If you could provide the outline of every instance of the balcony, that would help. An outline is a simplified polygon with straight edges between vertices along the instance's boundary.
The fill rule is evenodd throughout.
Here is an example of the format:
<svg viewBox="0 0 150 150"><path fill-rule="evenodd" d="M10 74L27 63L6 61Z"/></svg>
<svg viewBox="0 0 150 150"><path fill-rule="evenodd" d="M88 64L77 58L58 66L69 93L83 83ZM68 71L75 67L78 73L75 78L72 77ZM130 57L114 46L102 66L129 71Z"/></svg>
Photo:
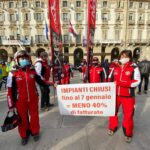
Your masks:
<svg viewBox="0 0 150 150"><path fill-rule="evenodd" d="M135 20L128 20L128 24L131 25L135 25Z"/></svg>
<svg viewBox="0 0 150 150"><path fill-rule="evenodd" d="M150 20L147 20L146 24L149 25L150 25Z"/></svg>
<svg viewBox="0 0 150 150"><path fill-rule="evenodd" d="M144 25L144 20L140 20L136 23L139 25Z"/></svg>
<svg viewBox="0 0 150 150"><path fill-rule="evenodd" d="M121 24L121 20L117 20L114 22L118 25L120 25Z"/></svg>
<svg viewBox="0 0 150 150"><path fill-rule="evenodd" d="M0 27L4 26L4 21L0 21Z"/></svg>
<svg viewBox="0 0 150 150"><path fill-rule="evenodd" d="M102 21L102 25L108 25L108 19L103 19Z"/></svg>
<svg viewBox="0 0 150 150"><path fill-rule="evenodd" d="M12 27L16 27L17 25L17 21L10 21L10 26Z"/></svg>
<svg viewBox="0 0 150 150"><path fill-rule="evenodd" d="M132 44L130 45L135 44L149 44L150 42L150 40L148 39L128 39L128 44Z"/></svg>
<svg viewBox="0 0 150 150"><path fill-rule="evenodd" d="M30 21L27 21L27 20L23 22L23 25L26 26L30 26Z"/></svg>

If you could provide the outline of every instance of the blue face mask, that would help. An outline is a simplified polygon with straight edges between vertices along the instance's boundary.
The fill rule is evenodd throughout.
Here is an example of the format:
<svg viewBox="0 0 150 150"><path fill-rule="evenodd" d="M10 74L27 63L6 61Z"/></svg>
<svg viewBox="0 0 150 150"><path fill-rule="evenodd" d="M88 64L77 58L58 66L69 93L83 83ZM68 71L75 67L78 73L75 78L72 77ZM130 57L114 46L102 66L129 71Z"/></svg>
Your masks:
<svg viewBox="0 0 150 150"><path fill-rule="evenodd" d="M22 59L24 60L20 60L19 63L21 67L24 67L30 65L30 61L26 59Z"/></svg>

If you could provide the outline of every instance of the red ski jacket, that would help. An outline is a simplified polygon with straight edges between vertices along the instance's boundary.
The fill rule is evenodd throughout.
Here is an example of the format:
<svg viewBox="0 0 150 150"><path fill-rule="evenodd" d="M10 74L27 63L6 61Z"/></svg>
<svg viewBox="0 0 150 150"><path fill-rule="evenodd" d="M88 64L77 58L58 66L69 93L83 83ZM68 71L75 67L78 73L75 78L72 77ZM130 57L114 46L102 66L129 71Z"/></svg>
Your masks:
<svg viewBox="0 0 150 150"><path fill-rule="evenodd" d="M141 79L140 78L140 74L139 69L135 63L129 62L127 63L122 67L123 66L119 65L115 66L111 71L109 75L108 80L110 82L116 82L116 93L118 96L133 97L135 96L134 90L136 86L137 87L140 83Z"/></svg>

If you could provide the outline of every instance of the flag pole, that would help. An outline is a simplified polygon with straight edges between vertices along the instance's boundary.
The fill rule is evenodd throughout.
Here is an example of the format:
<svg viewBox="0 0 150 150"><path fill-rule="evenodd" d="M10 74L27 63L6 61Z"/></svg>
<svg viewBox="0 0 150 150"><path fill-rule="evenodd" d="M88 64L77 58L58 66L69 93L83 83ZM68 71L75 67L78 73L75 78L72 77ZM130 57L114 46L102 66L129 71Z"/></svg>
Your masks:
<svg viewBox="0 0 150 150"><path fill-rule="evenodd" d="M87 77L86 81L89 82L89 64L90 66L89 61L89 43L90 37L89 39L90 33L89 29L90 31L89 26L89 17L88 19L89 15L89 7L88 9L89 5L89 0L87 0L87 44L86 48L87 52L87 64L86 77Z"/></svg>
<svg viewBox="0 0 150 150"><path fill-rule="evenodd" d="M51 55L52 67L52 75L53 79L52 77L53 80L53 84L55 82L54 79L54 58L53 53L52 40L52 31L51 29L50 31L51 27L50 19L51 21L50 16L51 16L50 13L50 0L48 0L48 10L49 18L48 16L49 22L49 34L50 32L49 36L49 40L48 45L49 49L51 52L50 51ZM56 90L54 86L53 85L54 89L54 105L55 103L55 96L56 98L55 94L56 94L55 90Z"/></svg>

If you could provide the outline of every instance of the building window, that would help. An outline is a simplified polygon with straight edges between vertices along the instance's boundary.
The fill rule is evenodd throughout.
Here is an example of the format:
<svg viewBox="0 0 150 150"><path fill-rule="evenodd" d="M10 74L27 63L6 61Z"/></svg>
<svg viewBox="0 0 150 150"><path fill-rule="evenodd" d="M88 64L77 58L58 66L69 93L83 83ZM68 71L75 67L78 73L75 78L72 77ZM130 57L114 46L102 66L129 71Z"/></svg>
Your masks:
<svg viewBox="0 0 150 150"><path fill-rule="evenodd" d="M81 44L81 34L78 34L76 37L76 44Z"/></svg>
<svg viewBox="0 0 150 150"><path fill-rule="evenodd" d="M62 5L63 3L63 7L67 7L68 5L67 1L63 1Z"/></svg>
<svg viewBox="0 0 150 150"><path fill-rule="evenodd" d="M134 39L132 37L133 33L133 30L131 29L129 29L128 35L128 39L130 40Z"/></svg>
<svg viewBox="0 0 150 150"><path fill-rule="evenodd" d="M140 12L138 19L140 21L144 21L144 15L141 13Z"/></svg>
<svg viewBox="0 0 150 150"><path fill-rule="evenodd" d="M98 13L96 11L96 20L98 20Z"/></svg>
<svg viewBox="0 0 150 150"><path fill-rule="evenodd" d="M108 21L108 13L102 13L102 21Z"/></svg>
<svg viewBox="0 0 150 150"><path fill-rule="evenodd" d="M82 14L80 13L76 13L76 21L82 21Z"/></svg>
<svg viewBox="0 0 150 150"><path fill-rule="evenodd" d="M44 17L43 19L43 14L41 13L35 13L35 20L38 21L43 21Z"/></svg>
<svg viewBox="0 0 150 150"><path fill-rule="evenodd" d="M9 2L9 8L13 8L14 6L14 2Z"/></svg>
<svg viewBox="0 0 150 150"><path fill-rule="evenodd" d="M147 33L147 39L150 40L150 30L148 30Z"/></svg>
<svg viewBox="0 0 150 150"><path fill-rule="evenodd" d="M148 4L148 9L150 9L150 1Z"/></svg>
<svg viewBox="0 0 150 150"><path fill-rule="evenodd" d="M15 14L10 14L10 21L16 21L16 19Z"/></svg>
<svg viewBox="0 0 150 150"><path fill-rule="evenodd" d="M120 38L120 30L115 30L115 40L119 40Z"/></svg>
<svg viewBox="0 0 150 150"><path fill-rule="evenodd" d="M14 40L15 39L14 35L10 35L10 40Z"/></svg>
<svg viewBox="0 0 150 150"><path fill-rule="evenodd" d="M134 3L133 2L129 2L129 8L133 8Z"/></svg>
<svg viewBox="0 0 150 150"><path fill-rule="evenodd" d="M141 1L139 4L139 8L142 8L143 7L143 3Z"/></svg>
<svg viewBox="0 0 150 150"><path fill-rule="evenodd" d="M0 8L3 8L3 4L4 3L0 2Z"/></svg>
<svg viewBox="0 0 150 150"><path fill-rule="evenodd" d="M43 43L44 41L44 36L42 35L36 35L35 37L36 43Z"/></svg>
<svg viewBox="0 0 150 150"><path fill-rule="evenodd" d="M45 8L45 3L43 2L41 2L41 8Z"/></svg>
<svg viewBox="0 0 150 150"><path fill-rule="evenodd" d="M63 36L64 38L64 44L68 44L69 42L69 35L65 35Z"/></svg>
<svg viewBox="0 0 150 150"><path fill-rule="evenodd" d="M141 41L142 37L142 30L138 30L138 40Z"/></svg>
<svg viewBox="0 0 150 150"><path fill-rule="evenodd" d="M121 0L117 1L117 8L120 8L121 6L121 1L119 1Z"/></svg>
<svg viewBox="0 0 150 150"><path fill-rule="evenodd" d="M23 1L22 3L22 7L27 7L27 1Z"/></svg>
<svg viewBox="0 0 150 150"><path fill-rule="evenodd" d="M147 14L148 18L148 21L150 21L150 13Z"/></svg>
<svg viewBox="0 0 150 150"><path fill-rule="evenodd" d="M25 13L24 16L24 21L30 21L30 14L29 13Z"/></svg>
<svg viewBox="0 0 150 150"><path fill-rule="evenodd" d="M40 7L41 6L40 1L36 1L36 7Z"/></svg>
<svg viewBox="0 0 150 150"><path fill-rule="evenodd" d="M68 21L69 17L67 16L70 14L66 13L63 13L63 21Z"/></svg>
<svg viewBox="0 0 150 150"><path fill-rule="evenodd" d="M103 29L105 30L102 30L102 39L105 40L107 39L107 30Z"/></svg>
<svg viewBox="0 0 150 150"><path fill-rule="evenodd" d="M76 7L81 7L81 1L76 1Z"/></svg>
<svg viewBox="0 0 150 150"><path fill-rule="evenodd" d="M120 21L121 19L121 14L120 13L116 13L116 21Z"/></svg>
<svg viewBox="0 0 150 150"><path fill-rule="evenodd" d="M134 14L133 13L129 13L129 20L132 21L134 20Z"/></svg>
<svg viewBox="0 0 150 150"><path fill-rule="evenodd" d="M3 22L5 18L4 19L4 14L0 14L0 22Z"/></svg>
<svg viewBox="0 0 150 150"><path fill-rule="evenodd" d="M107 1L103 1L102 3L102 7L107 7L108 3Z"/></svg>

